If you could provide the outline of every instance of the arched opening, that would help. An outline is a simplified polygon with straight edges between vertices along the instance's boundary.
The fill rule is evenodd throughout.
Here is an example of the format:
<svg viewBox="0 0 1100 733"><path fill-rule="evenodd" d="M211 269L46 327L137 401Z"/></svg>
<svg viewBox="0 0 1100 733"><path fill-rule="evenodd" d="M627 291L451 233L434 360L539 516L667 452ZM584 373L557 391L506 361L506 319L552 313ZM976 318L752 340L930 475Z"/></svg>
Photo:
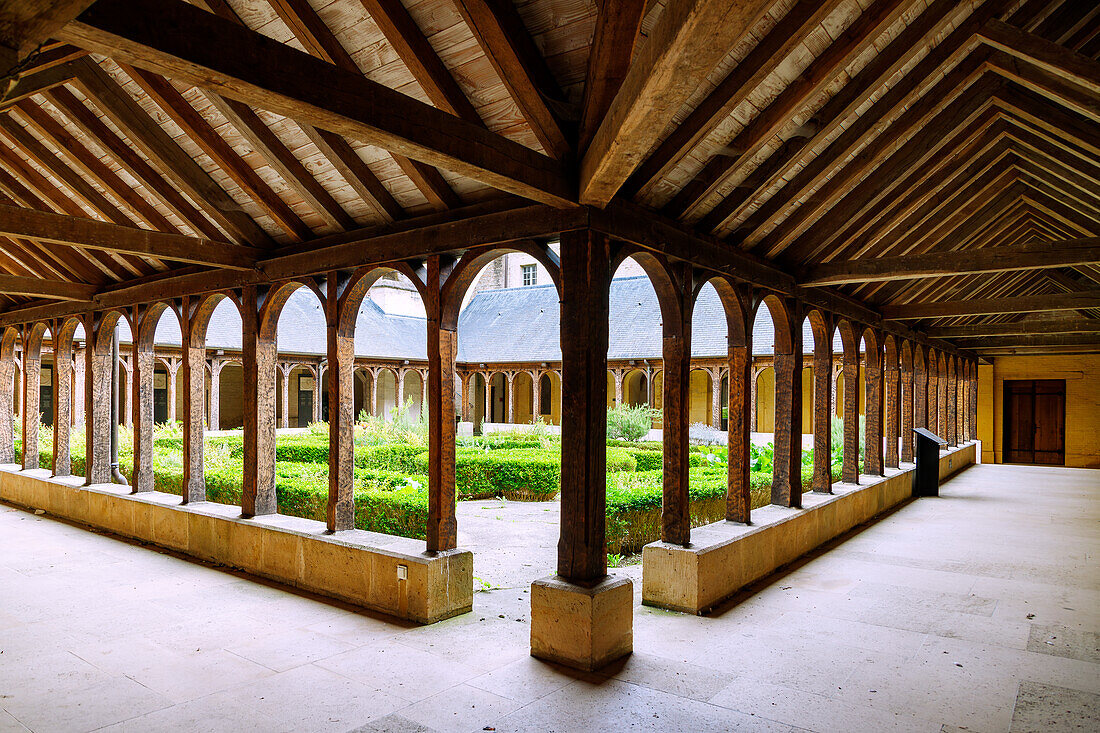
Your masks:
<svg viewBox="0 0 1100 733"><path fill-rule="evenodd" d="M545 423L552 425L560 425L561 419L561 377L556 371L546 371L539 377L539 417Z"/></svg>
<svg viewBox="0 0 1100 733"><path fill-rule="evenodd" d="M422 418L424 382L419 372L413 369L407 369L404 374L402 380L402 409L408 421L419 422Z"/></svg>
<svg viewBox="0 0 1100 733"><path fill-rule="evenodd" d="M526 372L518 372L513 379L513 388L514 400L513 415L515 424L526 425L531 424L534 418L533 408L534 404L533 381L531 375Z"/></svg>
<svg viewBox="0 0 1100 733"><path fill-rule="evenodd" d="M756 378L756 428L754 432L765 434L761 436L766 442L771 442L771 436L774 431L775 403L775 373L773 368L769 366L760 370Z"/></svg>
<svg viewBox="0 0 1100 733"><path fill-rule="evenodd" d="M609 409L618 405L617 386L614 373L609 369L606 376L607 378L607 383L606 387L607 393L607 406Z"/></svg>
<svg viewBox="0 0 1100 733"><path fill-rule="evenodd" d="M509 380L503 372L493 372L488 379L487 410L488 423L497 425L509 422L510 395L508 393Z"/></svg>
<svg viewBox="0 0 1100 733"><path fill-rule="evenodd" d="M395 416L395 409L398 405L397 386L397 377L395 371L390 368L380 368L375 374L375 391L374 395L375 415L381 420L392 422Z"/></svg>
<svg viewBox="0 0 1100 733"><path fill-rule="evenodd" d="M708 370L702 369L694 369L690 371L689 392L689 423L694 424L710 425L712 421L713 399L712 392L712 377Z"/></svg>
<svg viewBox="0 0 1100 733"><path fill-rule="evenodd" d="M623 403L630 406L649 406L650 401L649 378L646 371L636 368L626 373L623 378Z"/></svg>

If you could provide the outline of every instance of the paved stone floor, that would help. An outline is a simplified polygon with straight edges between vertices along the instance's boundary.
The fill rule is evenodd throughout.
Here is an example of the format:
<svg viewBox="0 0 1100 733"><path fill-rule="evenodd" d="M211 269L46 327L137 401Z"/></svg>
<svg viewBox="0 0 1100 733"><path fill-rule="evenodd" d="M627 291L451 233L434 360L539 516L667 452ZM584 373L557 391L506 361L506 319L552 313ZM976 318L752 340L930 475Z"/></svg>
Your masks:
<svg viewBox="0 0 1100 733"><path fill-rule="evenodd" d="M476 573L500 589L475 594L475 612L425 629L354 611L0 504L0 731L350 731L526 731L653 730L979 731L1100 730L1100 471L979 466L946 483L941 498L915 501L757 587L710 617L700 618L635 607L635 655L601 674L577 675L528 657L528 581L553 565L554 517L544 506L483 502L463 506L463 538L479 552ZM639 580L639 565L622 570Z"/></svg>

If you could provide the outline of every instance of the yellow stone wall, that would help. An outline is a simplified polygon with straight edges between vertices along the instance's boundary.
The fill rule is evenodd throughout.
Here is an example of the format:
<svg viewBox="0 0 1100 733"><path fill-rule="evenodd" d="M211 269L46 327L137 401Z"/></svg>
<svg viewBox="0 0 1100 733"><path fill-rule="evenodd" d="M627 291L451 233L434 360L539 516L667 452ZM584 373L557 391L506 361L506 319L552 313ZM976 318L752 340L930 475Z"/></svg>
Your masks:
<svg viewBox="0 0 1100 733"><path fill-rule="evenodd" d="M1064 379L1066 383L1066 418L1065 433L1066 465L1077 467L1100 467L1100 355L1052 355L1048 356L1028 356L994 357L992 365L980 365L979 370L978 435L983 447L982 462L1001 462L1003 433L1003 380L1028 379Z"/></svg>

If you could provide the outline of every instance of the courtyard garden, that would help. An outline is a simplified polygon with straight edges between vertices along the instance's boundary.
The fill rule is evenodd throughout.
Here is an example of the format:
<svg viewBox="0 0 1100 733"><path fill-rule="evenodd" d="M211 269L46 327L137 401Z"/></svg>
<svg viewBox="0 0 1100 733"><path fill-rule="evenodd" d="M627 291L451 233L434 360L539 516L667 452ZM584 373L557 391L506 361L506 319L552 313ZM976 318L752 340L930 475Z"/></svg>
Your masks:
<svg viewBox="0 0 1100 733"><path fill-rule="evenodd" d="M428 463L426 423L408 418L404 410L395 410L388 421L362 415L355 428L354 470L355 526L360 529L423 539L428 511ZM633 553L659 537L662 493L662 444L637 439L648 432L649 412L644 408L620 408L609 411L607 458L607 549L617 555ZM539 422L515 431L456 439L456 488L459 500L500 498L509 501L551 501L560 491L561 441ZM325 521L328 490L328 425L320 422L301 434L279 434L276 447L276 489L279 513ZM690 506L692 527L718 521L724 517L728 469L726 447L716 443L717 430L692 425L689 479ZM243 436L231 433L207 436L204 442L204 471L208 500L238 506L242 499ZM177 423L155 428L153 462L156 490L179 495L183 488L182 432ZM752 446L750 483L753 508L769 504L772 475L772 445ZM120 433L120 470L130 480L133 462L132 434L124 429ZM74 431L70 445L73 475L84 474L84 431ZM53 434L47 426L39 431L40 466L50 468ZM832 461L834 479L840 478L840 422L834 423ZM802 452L802 485L810 487L813 462L812 450ZM16 454L21 456L21 443L17 435Z"/></svg>

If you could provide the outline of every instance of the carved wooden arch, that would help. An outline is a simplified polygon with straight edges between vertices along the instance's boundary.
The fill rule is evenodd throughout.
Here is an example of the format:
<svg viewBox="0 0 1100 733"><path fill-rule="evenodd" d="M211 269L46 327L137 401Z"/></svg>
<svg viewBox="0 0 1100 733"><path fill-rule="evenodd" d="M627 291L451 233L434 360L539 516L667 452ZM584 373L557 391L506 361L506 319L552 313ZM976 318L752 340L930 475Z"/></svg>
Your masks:
<svg viewBox="0 0 1100 733"><path fill-rule="evenodd" d="M897 339L893 334L887 333L883 339L884 369L897 369L900 365Z"/></svg>
<svg viewBox="0 0 1100 733"><path fill-rule="evenodd" d="M915 354L912 341L902 339L900 353L900 367L903 371L911 373L914 371Z"/></svg>
<svg viewBox="0 0 1100 733"><path fill-rule="evenodd" d="M4 328L2 337L0 337L0 361L14 360L15 345L20 339L20 335L18 331L15 327L9 326Z"/></svg>
<svg viewBox="0 0 1100 733"><path fill-rule="evenodd" d="M926 349L922 344L915 342L911 342L912 348L912 366L914 373L923 372L927 369L926 354Z"/></svg>
<svg viewBox="0 0 1100 733"><path fill-rule="evenodd" d="M97 355L109 355L111 347L111 339L104 337L112 332L120 320L125 321L130 329L132 337L136 330L135 325L127 313L117 310L110 310L91 314L90 321L84 324L85 329L86 343Z"/></svg>
<svg viewBox="0 0 1100 733"><path fill-rule="evenodd" d="M34 358L40 358L42 346L44 341L45 334L49 330L46 322L35 322L26 329L23 346L24 361L30 355Z"/></svg>
<svg viewBox="0 0 1100 733"><path fill-rule="evenodd" d="M753 310L751 291L748 286L738 283L723 275L715 275L711 277L701 277L695 284L692 295L692 309L704 287L708 282L716 291L725 313L727 326L727 341L729 346L747 346L752 326L748 319Z"/></svg>
<svg viewBox="0 0 1100 733"><path fill-rule="evenodd" d="M283 308L293 293L303 287L307 287L317 297L324 313L327 297L321 286L315 278L310 277L281 283L273 286L265 293L259 306L258 319L258 336L265 340L275 340L278 322Z"/></svg>
<svg viewBox="0 0 1100 733"><path fill-rule="evenodd" d="M546 269L560 297L562 291L560 265L558 258L549 247L529 240L524 240L501 245L495 245L486 249L473 249L466 252L454 264L441 287L441 313L440 328L450 331L457 330L457 323L463 299L478 275L489 263L503 255L516 252L530 255Z"/></svg>
<svg viewBox="0 0 1100 733"><path fill-rule="evenodd" d="M860 340L862 335L850 321L842 319L838 322L836 327L841 336L843 355L850 358L854 354L857 360L859 354Z"/></svg>
<svg viewBox="0 0 1100 733"><path fill-rule="evenodd" d="M134 338L140 350L152 350L155 345L155 334L161 318L166 311L172 312L176 317L182 333L183 329L180 311L177 303L157 302L149 305L142 309L138 317L138 331Z"/></svg>
<svg viewBox="0 0 1100 733"><path fill-rule="evenodd" d="M873 352L881 357L883 350L883 344L882 335L874 329L870 327L865 327L862 333L862 337L864 344L864 350L865 356Z"/></svg>
<svg viewBox="0 0 1100 733"><path fill-rule="evenodd" d="M337 298L336 306L338 335L345 337L354 337L355 329L359 311L371 287L389 272L397 272L409 279L417 290L422 302L426 302L426 291L423 279L408 263L401 262L388 265L371 266L359 269L346 278L342 278L334 289L331 282L327 284L326 290ZM323 305L326 299L321 298Z"/></svg>
<svg viewBox="0 0 1100 733"><path fill-rule="evenodd" d="M244 320L244 314L242 302L238 295L231 291L212 293L200 299L193 301L190 305L191 310L189 315L190 331L182 336L191 347L205 346L207 332L214 311L223 300L228 300L234 304L242 320L242 327ZM177 306L176 311L181 321L181 331L182 329L182 307Z"/></svg>
<svg viewBox="0 0 1100 733"><path fill-rule="evenodd" d="M814 348L815 354L821 348L826 348L831 358L833 351L833 335L836 329L836 325L832 317L818 309L812 308L806 314L805 319L809 321L814 341Z"/></svg>
<svg viewBox="0 0 1100 733"><path fill-rule="evenodd" d="M168 357L160 355L154 355L154 362L159 364L165 368L165 370L174 375L179 368L178 364L174 367L170 364L169 359L175 359L179 361L178 357Z"/></svg>
<svg viewBox="0 0 1100 733"><path fill-rule="evenodd" d="M794 354L794 332L795 324L787 302L775 294L767 294L757 306L757 313L761 304L766 307L772 319L774 340L773 354ZM798 327L801 328L800 321Z"/></svg>
<svg viewBox="0 0 1100 733"><path fill-rule="evenodd" d="M694 287L691 293L682 293L670 262L663 256L629 243L619 243L614 246L608 272L612 275L627 258L633 258L646 274L656 294L662 317L663 332L665 336L683 336L683 324L690 324L691 310L694 304Z"/></svg>

